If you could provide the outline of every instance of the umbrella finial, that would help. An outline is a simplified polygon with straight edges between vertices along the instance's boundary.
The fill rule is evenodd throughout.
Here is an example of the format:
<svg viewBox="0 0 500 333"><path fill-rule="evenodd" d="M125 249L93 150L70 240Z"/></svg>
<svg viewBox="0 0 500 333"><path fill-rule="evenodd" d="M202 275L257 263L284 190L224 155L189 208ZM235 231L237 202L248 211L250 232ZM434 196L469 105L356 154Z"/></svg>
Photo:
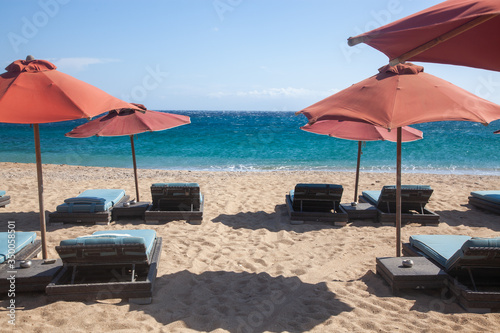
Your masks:
<svg viewBox="0 0 500 333"><path fill-rule="evenodd" d="M27 55L26 60L27 61L32 61L36 59L31 55Z"/></svg>

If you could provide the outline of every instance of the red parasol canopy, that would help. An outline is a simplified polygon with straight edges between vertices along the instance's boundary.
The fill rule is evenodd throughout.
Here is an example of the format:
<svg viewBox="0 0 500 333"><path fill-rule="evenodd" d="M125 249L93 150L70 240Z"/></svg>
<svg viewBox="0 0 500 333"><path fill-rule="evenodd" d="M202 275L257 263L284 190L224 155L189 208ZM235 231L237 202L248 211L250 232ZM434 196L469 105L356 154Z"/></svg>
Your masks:
<svg viewBox="0 0 500 333"><path fill-rule="evenodd" d="M386 128L391 129L413 124L438 121L472 121L486 124L499 118L499 110L500 106L479 97L442 79L423 72L423 67L407 63L394 66L387 65L381 68L378 74L353 85L300 111L308 118L311 124L317 121L330 119L362 121Z"/></svg>
<svg viewBox="0 0 500 333"><path fill-rule="evenodd" d="M485 124L500 118L500 106L472 94L446 81L423 72L423 67L407 63L394 66L386 66L380 69L378 74L351 86L321 101L298 112L305 114L311 124L321 120L349 120L367 122L390 129L397 128L398 135L397 146L397 169L396 184L397 188L396 205L396 254L400 257L401 199L401 156L402 126L420 123L438 121L473 121Z"/></svg>
<svg viewBox="0 0 500 333"><path fill-rule="evenodd" d="M382 52L388 56L392 65L404 62L408 60L468 66L491 70L500 71L500 61L498 55L500 51L500 35L496 32L500 31L500 2L496 0L449 0L399 20L376 29L348 39L348 44L352 46L361 43L365 43Z"/></svg>
<svg viewBox="0 0 500 333"><path fill-rule="evenodd" d="M190 123L190 118L186 116L168 113L147 110L144 105L132 103L136 110L128 109L115 110L111 111L106 115L79 126L66 134L67 137L84 138L94 136L118 136L129 135L131 142L137 201L140 200L139 195L135 151L133 135L136 134L151 131L161 131Z"/></svg>
<svg viewBox="0 0 500 333"><path fill-rule="evenodd" d="M360 167L360 160L362 152L362 141L385 141L397 142L397 131L390 131L384 128L367 123L352 121L326 120L322 120L311 125L309 124L301 127L302 130L317 134L327 135L338 138L358 141L358 150L354 197L354 202L357 202L358 194L359 175ZM418 140L423 138L423 132L408 126L402 127L402 142L408 142Z"/></svg>
<svg viewBox="0 0 500 333"><path fill-rule="evenodd" d="M114 109L129 108L136 110L135 106L116 98L93 86L56 70L56 66L46 60L34 60L32 56L28 56L26 60L16 60L6 68L7 72L0 75L0 122L10 123L33 124L34 129L40 213L40 223L42 243L42 251L43 259L47 258L45 215L43 203L43 183L39 133L39 124L53 122L92 117Z"/></svg>
<svg viewBox="0 0 500 333"><path fill-rule="evenodd" d="M92 117L114 109L127 108L137 108L132 105L112 96L93 86L56 70L56 66L46 60L17 60L6 67L7 72L0 75L0 122L9 123L30 124L55 122Z"/></svg>

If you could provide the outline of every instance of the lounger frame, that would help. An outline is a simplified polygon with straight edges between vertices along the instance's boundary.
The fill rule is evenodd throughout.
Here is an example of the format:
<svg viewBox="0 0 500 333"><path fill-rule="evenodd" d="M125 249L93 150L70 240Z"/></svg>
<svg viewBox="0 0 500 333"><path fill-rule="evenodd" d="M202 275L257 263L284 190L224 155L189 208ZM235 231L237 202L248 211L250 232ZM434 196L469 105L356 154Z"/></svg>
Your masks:
<svg viewBox="0 0 500 333"><path fill-rule="evenodd" d="M341 195L342 197L343 187L324 187L325 184L319 184L320 186L314 188L314 184L304 184L308 186L303 188L303 191L294 206L291 195L287 194L285 198L289 216L292 224L300 224L313 222L330 223L339 226L345 226L348 221L348 214L340 205ZM316 194L324 192L324 197Z"/></svg>
<svg viewBox="0 0 500 333"><path fill-rule="evenodd" d="M102 224L107 225L112 219L112 211L113 207L103 212L81 213L53 212L49 213L49 222L52 224L58 223L79 224ZM116 204L127 202L131 196L126 195Z"/></svg>
<svg viewBox="0 0 500 333"><path fill-rule="evenodd" d="M151 190L153 203L144 214L145 222L151 224L155 224L179 220L185 220L189 223L194 224L201 224L203 219L204 202L205 198L200 192L199 186L176 186L170 185L165 187L152 185Z"/></svg>
<svg viewBox="0 0 500 333"><path fill-rule="evenodd" d="M0 197L0 208L3 208L9 204L10 204L10 196L6 195Z"/></svg>
<svg viewBox="0 0 500 333"><path fill-rule="evenodd" d="M425 207L433 191L432 189L402 189L402 199L401 206L402 210L401 219L401 223L419 223L425 225L438 225L440 221L440 216L434 212L426 208ZM378 221L384 225L394 225L396 221L396 189L388 189L386 188L381 191L379 202L375 202L370 198L363 195L359 195L359 201L373 205L377 210Z"/></svg>
<svg viewBox="0 0 500 333"><path fill-rule="evenodd" d="M61 300L74 301L89 301L102 299L117 298L127 299L131 302L139 304L149 304L152 300L154 284L160 259L162 243L162 238L157 236L148 262L145 255L113 257L112 263L109 259L100 258L96 256L91 264L88 259L78 255L71 259L66 259L63 268L46 288L46 293L51 301ZM87 248L91 251L105 251L107 247L111 251L120 248L130 250L136 250L140 253L145 253L145 244L132 244L128 246L120 245L102 245L92 246L86 245L81 249ZM78 245L56 248L58 252L67 250L73 251L72 247L78 247Z"/></svg>
<svg viewBox="0 0 500 333"><path fill-rule="evenodd" d="M486 200L473 196L469 196L468 199L469 204L470 204L478 208L482 209L498 214L500 214L500 204L499 204Z"/></svg>
<svg viewBox="0 0 500 333"><path fill-rule="evenodd" d="M15 255L16 260L26 260L34 258L36 258L42 250L41 241L42 240L36 239L31 243L27 245L22 249Z"/></svg>
<svg viewBox="0 0 500 333"><path fill-rule="evenodd" d="M468 310L483 309L496 312L500 311L500 284L498 271L500 256L500 251L489 248L474 247L469 249L465 254L472 255L475 253L481 255L486 252L491 255L492 261L478 261L472 265L466 266L462 266L462 269L455 269L448 272L447 281L446 285L461 306ZM409 243L403 243L403 255L415 257L423 256L423 253ZM443 266L429 258L438 268Z"/></svg>

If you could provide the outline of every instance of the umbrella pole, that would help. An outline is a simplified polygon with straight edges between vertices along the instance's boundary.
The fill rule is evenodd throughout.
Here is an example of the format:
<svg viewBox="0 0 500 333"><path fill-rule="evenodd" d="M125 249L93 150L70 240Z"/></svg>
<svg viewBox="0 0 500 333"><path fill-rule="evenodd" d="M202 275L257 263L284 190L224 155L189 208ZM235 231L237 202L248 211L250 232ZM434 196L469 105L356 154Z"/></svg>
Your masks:
<svg viewBox="0 0 500 333"><path fill-rule="evenodd" d="M47 256L46 234L46 230L45 215L43 197L43 184L42 169L41 154L40 143L39 124L33 124L35 144L36 161L37 173L38 189L39 199L39 210L40 226L42 245L42 253L43 259L47 259L48 255Z"/></svg>
<svg viewBox="0 0 500 333"><path fill-rule="evenodd" d="M135 179L136 195L136 201L138 202L140 201L139 194L138 184L137 169L136 161L135 152L134 142L133 135L130 135L131 146L132 152L133 161L134 175Z"/></svg>
<svg viewBox="0 0 500 333"><path fill-rule="evenodd" d="M360 160L362 152L362 141L358 141L358 148L357 165L355 182L354 201L355 202L357 202L358 194L359 177L360 165Z"/></svg>
<svg viewBox="0 0 500 333"><path fill-rule="evenodd" d="M401 216L402 209L401 200L401 152L402 132L402 128L398 126L397 133L397 169L396 192L396 252L396 256L399 257L401 256Z"/></svg>

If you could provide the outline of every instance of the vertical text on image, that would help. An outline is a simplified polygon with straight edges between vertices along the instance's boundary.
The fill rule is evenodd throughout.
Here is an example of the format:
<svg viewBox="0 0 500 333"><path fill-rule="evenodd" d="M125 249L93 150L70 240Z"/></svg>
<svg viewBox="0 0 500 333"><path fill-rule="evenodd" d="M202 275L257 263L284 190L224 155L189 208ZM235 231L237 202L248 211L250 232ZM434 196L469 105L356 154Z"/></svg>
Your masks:
<svg viewBox="0 0 500 333"><path fill-rule="evenodd" d="M7 279L9 283L8 298L9 296L9 303L7 307L7 314L9 318L8 323L15 326L16 314L16 301L15 297L16 285L16 276L17 272L15 270L15 259L16 239L16 235L15 230L16 226L15 221L8 221L8 253L7 257L8 259L7 264L9 269Z"/></svg>

